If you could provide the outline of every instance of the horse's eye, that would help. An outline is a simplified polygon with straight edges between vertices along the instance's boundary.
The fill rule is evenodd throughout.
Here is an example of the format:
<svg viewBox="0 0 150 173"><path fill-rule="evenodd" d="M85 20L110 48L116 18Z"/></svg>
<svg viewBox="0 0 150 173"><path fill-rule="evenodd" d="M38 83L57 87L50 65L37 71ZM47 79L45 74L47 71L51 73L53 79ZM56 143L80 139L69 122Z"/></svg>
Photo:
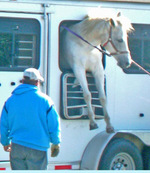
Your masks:
<svg viewBox="0 0 150 173"><path fill-rule="evenodd" d="M118 39L117 41L121 43L122 41L123 43L123 39Z"/></svg>

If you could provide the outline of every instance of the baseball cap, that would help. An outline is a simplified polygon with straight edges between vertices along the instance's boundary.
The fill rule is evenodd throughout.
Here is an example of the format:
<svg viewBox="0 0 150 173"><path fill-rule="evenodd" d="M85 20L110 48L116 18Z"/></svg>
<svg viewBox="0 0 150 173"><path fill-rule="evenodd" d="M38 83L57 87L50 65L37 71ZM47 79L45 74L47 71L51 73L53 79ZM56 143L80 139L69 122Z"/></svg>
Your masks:
<svg viewBox="0 0 150 173"><path fill-rule="evenodd" d="M24 77L29 77L31 81L32 80L38 80L42 82L44 82L44 78L43 78L38 70L34 68L29 68L25 70L23 74Z"/></svg>

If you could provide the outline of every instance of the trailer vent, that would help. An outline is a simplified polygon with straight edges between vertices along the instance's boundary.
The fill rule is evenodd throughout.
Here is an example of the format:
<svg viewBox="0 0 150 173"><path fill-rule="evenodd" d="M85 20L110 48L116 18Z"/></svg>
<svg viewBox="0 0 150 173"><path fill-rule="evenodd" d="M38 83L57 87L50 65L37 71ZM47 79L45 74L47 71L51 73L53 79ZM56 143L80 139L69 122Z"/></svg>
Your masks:
<svg viewBox="0 0 150 173"><path fill-rule="evenodd" d="M80 85L75 86L74 81L75 81L75 77L73 73L67 73L62 75L62 98L61 102L62 104L61 111L62 109L61 115L66 119L87 119L88 117L88 112L86 104L84 100L83 93L82 89ZM101 106L99 101L98 92L96 88L93 76L91 74L87 73L88 86L90 91L92 95L92 106L95 113L95 118L102 118L104 117L103 114L102 106Z"/></svg>

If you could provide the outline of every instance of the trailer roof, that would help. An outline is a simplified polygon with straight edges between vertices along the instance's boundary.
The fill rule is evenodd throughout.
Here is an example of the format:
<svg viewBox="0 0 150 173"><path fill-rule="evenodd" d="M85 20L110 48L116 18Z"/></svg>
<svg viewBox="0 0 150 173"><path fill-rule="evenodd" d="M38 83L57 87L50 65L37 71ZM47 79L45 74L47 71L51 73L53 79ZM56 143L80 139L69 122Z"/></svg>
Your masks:
<svg viewBox="0 0 150 173"><path fill-rule="evenodd" d="M80 2L89 1L89 2L106 2L109 1L110 2L150 3L150 0L75 0ZM71 1L71 0L62 0L62 1ZM47 1L51 1L51 0L47 0ZM57 1L57 0L54 0ZM59 0L58 0L59 1Z"/></svg>
<svg viewBox="0 0 150 173"><path fill-rule="evenodd" d="M97 1L108 2L106 1L113 2L124 2L137 3L150 3L150 0L82 0L85 1Z"/></svg>
<svg viewBox="0 0 150 173"><path fill-rule="evenodd" d="M67 2L68 1L69 2L73 1L80 2L119 2L134 3L149 3L150 5L150 0L43 0L43 2L55 2L53 1ZM4 1L14 1L19 2L17 1L22 2L26 2L24 1L29 2L41 2L41 0L1 0Z"/></svg>

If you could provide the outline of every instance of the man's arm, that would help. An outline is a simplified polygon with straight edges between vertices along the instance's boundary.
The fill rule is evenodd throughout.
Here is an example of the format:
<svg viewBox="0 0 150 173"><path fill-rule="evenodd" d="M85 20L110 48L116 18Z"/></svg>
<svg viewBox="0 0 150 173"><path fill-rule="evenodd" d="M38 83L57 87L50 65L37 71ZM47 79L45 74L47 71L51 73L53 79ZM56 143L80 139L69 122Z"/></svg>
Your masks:
<svg viewBox="0 0 150 173"><path fill-rule="evenodd" d="M9 134L8 119L8 112L6 106L6 102L2 110L0 121L0 129L1 139L1 143L4 147L5 152L6 151L10 151L10 143Z"/></svg>
<svg viewBox="0 0 150 173"><path fill-rule="evenodd" d="M59 144L61 140L60 129L60 119L58 114L54 106L51 106L50 111L48 113L47 117L48 123L48 127L50 136L50 140L52 144Z"/></svg>
<svg viewBox="0 0 150 173"><path fill-rule="evenodd" d="M59 154L60 146L61 137L60 132L60 121L59 116L54 106L51 106L51 107L48 113L48 125L50 138L51 144L52 142L51 149L51 157L55 157Z"/></svg>

